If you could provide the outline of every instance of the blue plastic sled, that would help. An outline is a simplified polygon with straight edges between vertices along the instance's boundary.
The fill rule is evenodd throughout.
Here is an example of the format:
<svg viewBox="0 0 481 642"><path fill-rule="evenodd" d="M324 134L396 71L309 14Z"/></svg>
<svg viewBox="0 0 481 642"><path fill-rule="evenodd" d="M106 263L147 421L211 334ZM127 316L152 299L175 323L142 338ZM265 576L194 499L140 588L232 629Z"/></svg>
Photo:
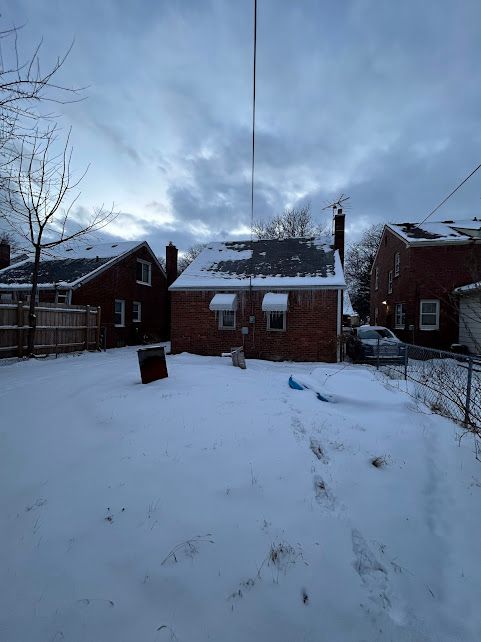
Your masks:
<svg viewBox="0 0 481 642"><path fill-rule="evenodd" d="M289 378L289 387L296 390L304 390L309 389L308 387L303 385L299 383L293 379L292 374ZM323 396L319 393L320 392L314 391L318 400L325 402L329 402L332 400L328 398Z"/></svg>

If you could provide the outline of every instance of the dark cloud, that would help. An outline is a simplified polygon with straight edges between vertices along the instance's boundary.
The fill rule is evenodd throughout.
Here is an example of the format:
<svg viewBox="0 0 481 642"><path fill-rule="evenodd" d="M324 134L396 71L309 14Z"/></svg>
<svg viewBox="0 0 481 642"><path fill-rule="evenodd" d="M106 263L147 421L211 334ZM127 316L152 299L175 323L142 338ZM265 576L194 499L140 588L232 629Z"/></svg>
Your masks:
<svg viewBox="0 0 481 642"><path fill-rule="evenodd" d="M259 2L255 217L270 216L288 205L310 201L315 215L321 217L321 207L341 192L351 195L348 223L352 239L370 222L422 218L480 161L481 128L480 38L481 4L476 0L429 0L398 3L363 0L330 3L266 0ZM102 3L66 1L58 5L40 8L34 0L11 1L8 16L29 21L27 36L41 34L55 54L76 35L67 78L90 86L88 101L62 110L73 124L82 161L95 161L84 196L90 203L114 200L127 213L124 226L114 228L120 235L143 234L160 247L171 239L183 248L196 241L222 237L250 225L250 186L252 23L251 4L231 2L146 2L139 5L111 0ZM481 171L435 217L439 218L480 214Z"/></svg>

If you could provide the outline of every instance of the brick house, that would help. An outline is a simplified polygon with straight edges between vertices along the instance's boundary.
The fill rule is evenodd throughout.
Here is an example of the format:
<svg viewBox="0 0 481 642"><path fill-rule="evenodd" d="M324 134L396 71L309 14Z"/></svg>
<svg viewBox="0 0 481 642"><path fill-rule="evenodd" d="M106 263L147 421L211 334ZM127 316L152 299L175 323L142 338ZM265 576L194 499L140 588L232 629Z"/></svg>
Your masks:
<svg viewBox="0 0 481 642"><path fill-rule="evenodd" d="M167 338L169 329L167 276L147 242L115 242L66 248L58 246L55 256L46 256L41 260L37 301L41 302L101 306L101 326L107 348L141 343L144 339L154 341ZM33 263L31 257L9 265L9 249L4 245L0 249L0 280L0 302L29 301ZM177 253L173 245L167 247L167 264L172 263L172 255Z"/></svg>
<svg viewBox="0 0 481 642"><path fill-rule="evenodd" d="M343 290L346 288L340 254L332 245L313 238L294 238L283 240L267 240L215 243L208 245L197 258L170 287L172 311L172 353L189 352L205 355L217 355L243 345L246 357L272 360L317 361L336 362L339 358L337 339L341 329ZM338 226L337 241L343 241L343 217L341 230Z"/></svg>
<svg viewBox="0 0 481 642"><path fill-rule="evenodd" d="M459 304L455 289L479 279L479 269L481 265L481 222L476 219L470 220L437 222L420 224L410 223L389 224L385 225L371 272L370 301L370 323L385 326L393 330L401 340L425 346L446 349L459 341Z"/></svg>

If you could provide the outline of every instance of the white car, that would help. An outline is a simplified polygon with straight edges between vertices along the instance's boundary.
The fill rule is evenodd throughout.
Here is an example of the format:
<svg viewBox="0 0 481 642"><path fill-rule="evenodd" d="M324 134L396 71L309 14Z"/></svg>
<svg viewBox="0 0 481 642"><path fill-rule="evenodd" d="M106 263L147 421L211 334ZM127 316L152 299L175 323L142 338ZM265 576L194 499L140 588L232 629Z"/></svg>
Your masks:
<svg viewBox="0 0 481 642"><path fill-rule="evenodd" d="M378 326L363 325L358 327L355 331L353 336L348 340L347 347L347 353L353 360L370 361L380 359L394 361L404 361L405 348L404 345L392 331L386 327Z"/></svg>

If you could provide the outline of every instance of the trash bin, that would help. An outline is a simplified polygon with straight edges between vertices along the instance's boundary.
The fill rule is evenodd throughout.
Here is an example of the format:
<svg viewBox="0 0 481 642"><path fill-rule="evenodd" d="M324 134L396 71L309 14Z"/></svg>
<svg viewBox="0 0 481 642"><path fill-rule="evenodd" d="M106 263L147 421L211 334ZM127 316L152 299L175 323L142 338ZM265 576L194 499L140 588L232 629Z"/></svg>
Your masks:
<svg viewBox="0 0 481 642"><path fill-rule="evenodd" d="M168 377L164 347L160 346L150 347L142 348L137 351L142 382L144 384L152 382L156 380Z"/></svg>

